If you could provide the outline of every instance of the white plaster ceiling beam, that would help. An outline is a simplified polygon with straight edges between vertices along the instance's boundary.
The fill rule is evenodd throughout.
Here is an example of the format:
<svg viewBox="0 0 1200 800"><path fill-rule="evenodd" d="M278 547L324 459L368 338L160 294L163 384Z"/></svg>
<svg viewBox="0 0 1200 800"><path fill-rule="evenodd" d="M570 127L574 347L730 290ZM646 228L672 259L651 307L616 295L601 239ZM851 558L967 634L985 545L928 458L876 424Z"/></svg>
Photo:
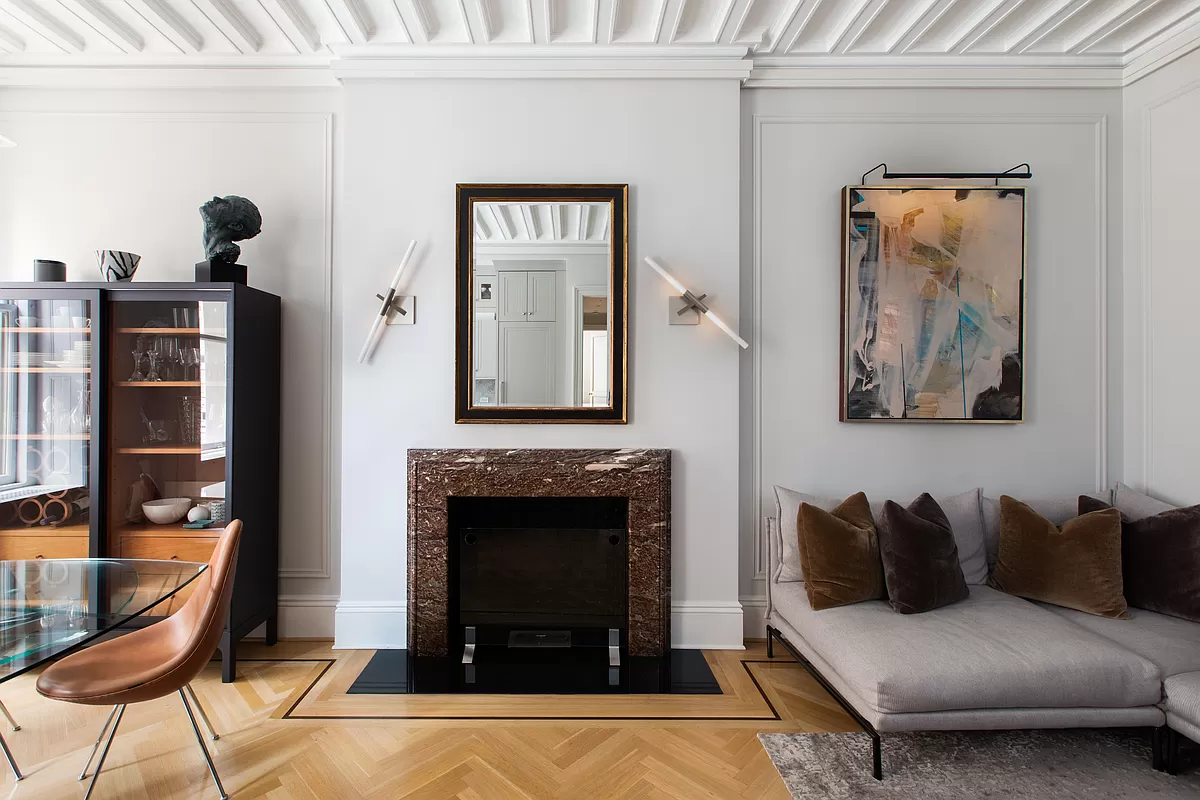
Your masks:
<svg viewBox="0 0 1200 800"><path fill-rule="evenodd" d="M597 43L612 44L614 40L616 31L615 29L618 11L618 5L621 0L600 0L597 4L596 19Z"/></svg>
<svg viewBox="0 0 1200 800"><path fill-rule="evenodd" d="M1043 27L1047 25L1060 13L1072 5L1073 0L1057 0L1057 2L1048 4L1035 13L1028 16L1019 29L1014 34L1013 38L1006 42L1005 53L1011 53L1017 51L1021 44Z"/></svg>
<svg viewBox="0 0 1200 800"><path fill-rule="evenodd" d="M242 54L257 52L263 47L264 37L234 4L229 0L191 0L205 16L233 45Z"/></svg>
<svg viewBox="0 0 1200 800"><path fill-rule="evenodd" d="M373 19L363 0L325 0L325 5L349 41L354 44L364 44L370 41L375 35L376 27Z"/></svg>
<svg viewBox="0 0 1200 800"><path fill-rule="evenodd" d="M1029 34L1017 45L1017 53L1025 53L1040 43L1089 6L1094 0L1074 0Z"/></svg>
<svg viewBox="0 0 1200 800"><path fill-rule="evenodd" d="M659 43L663 41L663 35L667 9L670 0L660 0L656 8L651 28L652 32L651 41L655 43Z"/></svg>
<svg viewBox="0 0 1200 800"><path fill-rule="evenodd" d="M82 53L86 47L86 41L82 35L50 13L45 8L31 0L6 0L3 6L10 16L29 30L65 53Z"/></svg>
<svg viewBox="0 0 1200 800"><path fill-rule="evenodd" d="M143 37L134 29L98 0L59 0L60 4L120 50L126 53L142 52L145 44Z"/></svg>
<svg viewBox="0 0 1200 800"><path fill-rule="evenodd" d="M0 51L16 54L24 51L26 46L25 41L16 33L0 25Z"/></svg>
<svg viewBox="0 0 1200 800"><path fill-rule="evenodd" d="M922 21L927 13L935 4L938 0L922 0L922 2L911 5L907 10L907 14L897 21L892 30L885 35L881 52L888 54L893 53L903 40L911 34Z"/></svg>
<svg viewBox="0 0 1200 800"><path fill-rule="evenodd" d="M871 0L864 3L853 16L847 17L848 21L833 39L829 52L845 53L852 49L866 31L888 4L889 0Z"/></svg>
<svg viewBox="0 0 1200 800"><path fill-rule="evenodd" d="M773 54L778 52L785 53L796 44L814 14L825 0L787 0L768 23L761 47L755 47L755 51ZM788 42L785 47L779 48L786 36ZM827 0L832 3L837 0Z"/></svg>
<svg viewBox="0 0 1200 800"><path fill-rule="evenodd" d="M950 47L951 52L960 53L970 52L976 44L987 39L990 33L1003 23L1015 12L1025 4L1027 0L1006 0L999 9L983 19L974 29L967 30L963 36Z"/></svg>
<svg viewBox="0 0 1200 800"><path fill-rule="evenodd" d="M259 0L261 5L283 34L300 53L314 53L323 48L319 32L311 19L297 0Z"/></svg>
<svg viewBox="0 0 1200 800"><path fill-rule="evenodd" d="M1096 14L1089 24L1085 25L1072 36L1068 36L1064 46L1064 52L1073 53L1104 36L1115 26L1121 23L1127 15L1136 14L1154 5L1157 0L1127 0L1105 14Z"/></svg>
<svg viewBox="0 0 1200 800"><path fill-rule="evenodd" d="M473 0L469 15L467 8L463 8L464 20L470 41L475 42L492 43L499 35L504 23L502 12L498 9L494 9L489 0Z"/></svg>
<svg viewBox="0 0 1200 800"><path fill-rule="evenodd" d="M1161 5L1165 0L1144 0L1124 13L1103 28L1080 43L1071 48L1070 52L1079 53L1085 53L1103 43L1116 34Z"/></svg>
<svg viewBox="0 0 1200 800"><path fill-rule="evenodd" d="M203 49L204 41L200 33L175 9L163 0L125 0L126 4L169 41L182 53L198 53Z"/></svg>
<svg viewBox="0 0 1200 800"><path fill-rule="evenodd" d="M925 36L948 11L955 5L958 0L939 0L938 4L929 12L925 16L921 25L916 26L913 33L899 49L902 54L908 52L920 43Z"/></svg>
<svg viewBox="0 0 1200 800"><path fill-rule="evenodd" d="M1166 7L1166 14L1159 17L1167 16L1167 19L1143 28L1133 34L1139 38L1131 41L1127 40L1122 42L1122 54L1128 54L1137 50L1164 32L1169 30L1176 25L1200 15L1200 5L1190 5L1185 7L1171 9ZM1143 22L1149 18L1143 18Z"/></svg>
<svg viewBox="0 0 1200 800"><path fill-rule="evenodd" d="M659 33L659 42L673 43L677 41L682 32L681 27L684 23L689 6L689 0L668 0L663 9L663 25ZM690 0L695 4L701 0Z"/></svg>

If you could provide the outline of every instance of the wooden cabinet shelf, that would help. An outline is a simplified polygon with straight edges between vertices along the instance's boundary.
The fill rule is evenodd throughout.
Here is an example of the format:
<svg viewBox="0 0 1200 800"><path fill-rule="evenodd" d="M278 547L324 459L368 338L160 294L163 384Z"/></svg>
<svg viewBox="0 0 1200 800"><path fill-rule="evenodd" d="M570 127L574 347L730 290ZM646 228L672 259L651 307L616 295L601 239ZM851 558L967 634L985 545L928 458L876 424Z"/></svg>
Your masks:
<svg viewBox="0 0 1200 800"><path fill-rule="evenodd" d="M182 445L178 446L166 445L161 446L149 446L119 447L115 448L115 452L119 454L146 455L152 455L156 454L167 455L186 455L193 454L197 455L201 453L201 448L197 445Z"/></svg>
<svg viewBox="0 0 1200 800"><path fill-rule="evenodd" d="M135 382L125 381L118 381L113 384L116 387L139 388L156 388L201 387L201 381L139 381ZM209 386L215 385L210 382Z"/></svg>
<svg viewBox="0 0 1200 800"><path fill-rule="evenodd" d="M7 440L46 441L55 440L89 441L91 435L87 433L71 433L69 434L3 434L0 439Z"/></svg>
<svg viewBox="0 0 1200 800"><path fill-rule="evenodd" d="M90 336L91 328L55 327L34 327L6 326L0 328L0 332L11 333L70 333Z"/></svg>
<svg viewBox="0 0 1200 800"><path fill-rule="evenodd" d="M91 369L86 367L2 367L0 372L9 373L19 372L30 373L56 373L65 374L69 373L84 374L90 374Z"/></svg>

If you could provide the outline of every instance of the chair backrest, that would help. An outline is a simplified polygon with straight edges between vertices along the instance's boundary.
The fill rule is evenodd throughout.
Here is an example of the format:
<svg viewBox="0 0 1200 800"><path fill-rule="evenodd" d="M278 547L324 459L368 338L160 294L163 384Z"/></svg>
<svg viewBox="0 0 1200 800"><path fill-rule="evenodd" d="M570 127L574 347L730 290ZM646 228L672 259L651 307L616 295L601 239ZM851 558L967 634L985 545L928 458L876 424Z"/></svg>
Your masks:
<svg viewBox="0 0 1200 800"><path fill-rule="evenodd" d="M196 676L213 656L223 634L231 603L242 524L240 520L234 520L222 532L206 570L195 580L195 587L186 603L174 614L159 624L168 630L164 631L170 638L177 654L173 660L180 675L187 675L181 686Z"/></svg>

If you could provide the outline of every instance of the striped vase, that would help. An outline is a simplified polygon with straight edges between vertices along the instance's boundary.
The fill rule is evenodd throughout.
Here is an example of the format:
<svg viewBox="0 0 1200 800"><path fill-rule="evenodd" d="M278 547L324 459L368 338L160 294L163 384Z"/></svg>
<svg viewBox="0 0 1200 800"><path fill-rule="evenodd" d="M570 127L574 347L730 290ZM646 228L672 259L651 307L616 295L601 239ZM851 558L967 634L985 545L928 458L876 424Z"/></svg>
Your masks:
<svg viewBox="0 0 1200 800"><path fill-rule="evenodd" d="M96 250L96 256L101 274L106 282L126 282L131 281L142 256L128 252L113 250Z"/></svg>

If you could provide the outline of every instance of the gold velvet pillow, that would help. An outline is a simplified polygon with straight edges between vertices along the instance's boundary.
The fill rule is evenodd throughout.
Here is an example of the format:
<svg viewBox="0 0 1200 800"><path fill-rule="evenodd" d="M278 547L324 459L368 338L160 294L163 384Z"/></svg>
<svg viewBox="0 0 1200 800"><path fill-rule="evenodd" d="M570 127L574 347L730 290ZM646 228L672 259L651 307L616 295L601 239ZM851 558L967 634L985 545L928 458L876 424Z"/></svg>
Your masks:
<svg viewBox="0 0 1200 800"><path fill-rule="evenodd" d="M805 588L811 607L818 610L870 600L885 598L884 578L875 526L867 498L861 491L847 499L831 513L803 502L798 513L798 547Z"/></svg>
<svg viewBox="0 0 1200 800"><path fill-rule="evenodd" d="M1008 496L1002 496L1000 502L1000 540L996 565L988 582L992 587L1013 595L1113 618L1128 618L1127 606L1123 591L1120 512L1115 509L1094 511L1069 520L1059 528L1026 505Z"/></svg>

